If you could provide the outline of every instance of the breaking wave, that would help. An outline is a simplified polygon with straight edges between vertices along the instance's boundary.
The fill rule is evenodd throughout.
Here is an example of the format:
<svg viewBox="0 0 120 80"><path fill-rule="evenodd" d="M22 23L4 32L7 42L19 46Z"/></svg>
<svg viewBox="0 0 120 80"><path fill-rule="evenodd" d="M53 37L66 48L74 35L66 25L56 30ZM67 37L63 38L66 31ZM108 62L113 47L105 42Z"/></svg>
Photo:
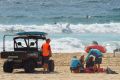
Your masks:
<svg viewBox="0 0 120 80"><path fill-rule="evenodd" d="M87 42L86 44L85 42L81 40L76 38L66 37L66 38L52 39L51 44L51 46L53 53L65 53L63 52L67 53L80 52L86 52L84 50L86 45L87 46L89 43ZM120 42L120 41L109 41L105 42L102 42L101 44L106 47L107 51L107 52L112 53L113 53L113 50L117 49L115 48L120 48L120 44L119 46ZM13 41L8 41L7 39L6 44L6 50L9 50L7 51L12 50L14 49L13 46ZM1 40L0 45L0 50L1 52L3 48L3 44ZM43 43L42 41L41 45Z"/></svg>
<svg viewBox="0 0 120 80"><path fill-rule="evenodd" d="M120 23L112 23L98 24L99 23L93 24L74 24L64 23L66 24L58 23L54 23L56 24L52 24L36 25L4 25L0 24L0 32L14 32L29 31L43 31L49 33L120 33Z"/></svg>

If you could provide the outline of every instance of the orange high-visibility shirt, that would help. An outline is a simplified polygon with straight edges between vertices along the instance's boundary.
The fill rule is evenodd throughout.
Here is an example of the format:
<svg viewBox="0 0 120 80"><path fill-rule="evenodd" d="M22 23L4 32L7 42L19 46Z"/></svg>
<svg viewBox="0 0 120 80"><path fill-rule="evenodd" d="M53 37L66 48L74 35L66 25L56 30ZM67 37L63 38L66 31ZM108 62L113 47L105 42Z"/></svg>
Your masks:
<svg viewBox="0 0 120 80"><path fill-rule="evenodd" d="M43 51L42 55L45 56L49 56L50 52L50 45L48 43L44 43L42 46L42 53Z"/></svg>

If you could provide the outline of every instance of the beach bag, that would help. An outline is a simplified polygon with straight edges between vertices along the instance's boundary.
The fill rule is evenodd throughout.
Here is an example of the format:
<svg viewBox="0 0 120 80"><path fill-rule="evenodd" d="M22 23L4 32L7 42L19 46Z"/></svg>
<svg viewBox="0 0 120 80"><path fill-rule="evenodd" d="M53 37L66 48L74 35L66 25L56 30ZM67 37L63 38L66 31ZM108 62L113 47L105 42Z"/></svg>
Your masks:
<svg viewBox="0 0 120 80"><path fill-rule="evenodd" d="M108 74L119 74L117 72L112 70L111 68L107 67L106 72Z"/></svg>

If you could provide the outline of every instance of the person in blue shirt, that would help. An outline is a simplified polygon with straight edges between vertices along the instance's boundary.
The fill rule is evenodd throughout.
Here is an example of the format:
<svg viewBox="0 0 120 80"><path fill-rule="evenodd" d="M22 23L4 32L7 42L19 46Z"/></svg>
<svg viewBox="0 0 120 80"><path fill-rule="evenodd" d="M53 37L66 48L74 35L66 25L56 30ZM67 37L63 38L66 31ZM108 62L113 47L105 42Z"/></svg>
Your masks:
<svg viewBox="0 0 120 80"><path fill-rule="evenodd" d="M80 68L81 64L80 60L76 58L78 57L74 56L73 56L71 60L70 67L71 72L78 73L80 72Z"/></svg>

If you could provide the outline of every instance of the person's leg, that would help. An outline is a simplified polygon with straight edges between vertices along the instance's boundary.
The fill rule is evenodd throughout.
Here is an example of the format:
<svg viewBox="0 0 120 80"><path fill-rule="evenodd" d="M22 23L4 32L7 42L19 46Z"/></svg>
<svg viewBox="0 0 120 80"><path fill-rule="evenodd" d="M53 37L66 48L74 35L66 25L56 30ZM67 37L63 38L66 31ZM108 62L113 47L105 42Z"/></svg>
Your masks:
<svg viewBox="0 0 120 80"><path fill-rule="evenodd" d="M95 64L94 69L95 67L95 72L96 72L100 71L98 70L99 62L99 58L97 56L95 59Z"/></svg>
<svg viewBox="0 0 120 80"><path fill-rule="evenodd" d="M43 63L43 70L44 70L44 72L47 71L47 65L46 62ZM44 60L45 61L45 60Z"/></svg>
<svg viewBox="0 0 120 80"><path fill-rule="evenodd" d="M80 71L80 67L72 67L74 68L71 67L70 69L72 74L72 72L75 73L79 73Z"/></svg>
<svg viewBox="0 0 120 80"><path fill-rule="evenodd" d="M96 72L98 68L97 69L97 64L94 64L93 68L94 72Z"/></svg>
<svg viewBox="0 0 120 80"><path fill-rule="evenodd" d="M100 72L100 68L101 68L100 64L102 63L102 58L99 58L98 61L98 72Z"/></svg>
<svg viewBox="0 0 120 80"><path fill-rule="evenodd" d="M72 67L70 67L70 70L72 74Z"/></svg>
<svg viewBox="0 0 120 80"><path fill-rule="evenodd" d="M47 71L48 67L48 64L44 63L44 66L43 64L44 71Z"/></svg>
<svg viewBox="0 0 120 80"><path fill-rule="evenodd" d="M80 67L80 73L84 73L84 66L82 64Z"/></svg>
<svg viewBox="0 0 120 80"><path fill-rule="evenodd" d="M80 67L77 67L74 71L74 73L79 73L80 71Z"/></svg>
<svg viewBox="0 0 120 80"><path fill-rule="evenodd" d="M77 73L80 73L80 66L78 66L77 71Z"/></svg>
<svg viewBox="0 0 120 80"><path fill-rule="evenodd" d="M48 63L49 57L44 57L44 64L43 65L44 71L49 71L48 67Z"/></svg>
<svg viewBox="0 0 120 80"><path fill-rule="evenodd" d="M98 72L100 72L100 64L98 64Z"/></svg>

